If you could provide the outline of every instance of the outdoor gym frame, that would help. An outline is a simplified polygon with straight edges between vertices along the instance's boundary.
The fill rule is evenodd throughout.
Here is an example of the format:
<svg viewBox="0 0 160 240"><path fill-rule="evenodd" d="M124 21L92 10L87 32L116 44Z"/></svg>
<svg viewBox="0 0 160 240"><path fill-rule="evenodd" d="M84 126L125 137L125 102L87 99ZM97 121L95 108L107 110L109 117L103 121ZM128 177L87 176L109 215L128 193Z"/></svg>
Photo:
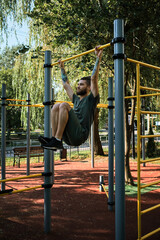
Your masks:
<svg viewBox="0 0 160 240"><path fill-rule="evenodd" d="M115 224L116 240L125 240L125 181L124 168L125 164L124 151L124 57L124 23L122 19L116 19L114 22L114 37L111 44L109 43L100 47L101 49L110 46L114 43L114 53L113 57L114 61L115 87ZM45 137L50 137L50 116L51 94L51 68L59 63L58 62L51 64L51 51L45 51L45 62L44 66L45 70L45 103L44 101L45 109L44 125L45 127ZM50 193L50 189L45 190L45 198L48 203L47 208L45 214L48 215L47 219L51 219L50 212L50 204L51 204L50 200L51 198ZM45 161L46 171L50 171L51 159L50 151L45 149ZM63 60L61 62L65 62L79 57L90 53L95 51L95 48L88 51ZM51 231L50 230L50 222L49 220L47 232Z"/></svg>
<svg viewBox="0 0 160 240"><path fill-rule="evenodd" d="M116 240L125 240L125 167L124 144L124 57L125 59L124 50L124 25L123 20L117 18L114 22L114 37L112 42L101 46L100 49L108 47L114 44L114 56L113 54L114 63L115 96L115 232ZM153 114L158 112L140 111L140 98L146 96L160 95L160 93L140 95L140 89L145 89L155 91L155 89L148 88L140 86L140 65L160 70L160 68L152 65L128 58L125 60L136 64L137 80L137 96L130 96L126 98L137 98L138 106L137 113L138 111L138 122L137 126L138 134L138 152L137 150L138 158L138 229L138 239L144 239L159 231L160 231L160 228L142 237L141 236L141 215L145 213L160 207L160 204L145 210L141 211L140 201L141 199L140 194L140 190L142 187L140 183L140 163L159 160L159 158L143 161L140 160L140 140L147 136L140 135L140 114L146 114L148 113ZM45 62L44 66L45 70L45 87L44 116L45 137L50 137L51 133L51 123L50 119L51 115L50 111L51 101L51 68L59 63L58 62L51 64L51 51L45 51ZM45 188L44 193L44 227L45 233L51 232L51 188ZM113 160L109 161L109 188L108 201L112 203L113 201L113 184ZM51 151L44 149L45 169L45 173L49 173L52 172L52 158ZM112 78L109 78L109 85L110 85L108 94L109 106L109 110L113 108L113 93ZM4 121L3 116L5 116L5 103L6 97L4 89L2 89L2 123ZM95 51L95 49L90 50L61 61L64 62L74 59ZM52 176L45 176L45 184L51 187L52 181ZM109 116L111 119L111 124L112 130L109 136L113 137L113 112L109 111ZM4 141L2 141L2 158L5 158L5 148ZM2 170L2 179L1 183L3 191L5 181L5 177ZM113 159L113 144L109 146L109 152ZM5 125L2 132L2 138L5 138ZM5 166L2 161L2 167L5 173ZM109 139L109 144L114 141ZM144 187L154 184L150 183ZM94 162L92 162L92 167L94 167ZM151 135L146 137L155 137ZM25 105L16 105L19 106L27 106ZM160 92L160 90L156 90L156 92ZM155 182L156 185L159 181ZM38 188L43 186L39 185ZM43 107L41 104L39 107ZM93 142L93 135L92 140Z"/></svg>
<svg viewBox="0 0 160 240"><path fill-rule="evenodd" d="M125 164L124 157L124 57L124 22L120 19L116 19L114 22L114 37L111 43L106 44L101 46L100 49L110 47L113 43L114 47L114 53L113 57L114 61L115 95L115 226L116 240L125 240L125 185L124 168ZM52 151L44 149L44 172L46 173L45 177L44 186L44 229L45 233L49 233L51 229L51 194L52 176L46 174L54 170L54 165L52 168L53 159L52 155ZM44 97L45 95L44 104L44 137L51 137L51 107L52 103L51 98L51 90L52 92L51 83L51 69L53 66L58 64L58 62L51 64L51 51L45 51L45 62L44 66L45 72L45 84ZM5 106L6 95L5 86L2 90L2 116L6 116L4 111L6 111ZM112 161L110 162L112 171L109 175L110 186L113 185L113 143L110 149L112 153ZM77 58L95 51L95 48L85 52L66 59L61 61L64 62ZM5 163L2 162L2 181L1 182L2 190L5 190ZM109 109L113 109L113 87L112 85L109 95ZM113 202L113 186L111 186L111 193L109 188L109 202ZM113 110L109 113L112 123L112 131L113 129ZM2 138L5 139L5 133L6 129L4 125L2 134ZM5 160L5 145L1 147L3 148L2 155ZM109 79L109 85L113 84L112 83L112 78ZM28 95L28 101L31 98ZM2 119L2 122L5 122L5 119ZM27 107L31 106L28 103ZM95 163L92 163L93 168ZM112 200L110 198L112 194ZM17 105L18 106L24 106L22 105ZM113 139L112 132L111 134L111 135ZM11 106L13 104L8 104Z"/></svg>

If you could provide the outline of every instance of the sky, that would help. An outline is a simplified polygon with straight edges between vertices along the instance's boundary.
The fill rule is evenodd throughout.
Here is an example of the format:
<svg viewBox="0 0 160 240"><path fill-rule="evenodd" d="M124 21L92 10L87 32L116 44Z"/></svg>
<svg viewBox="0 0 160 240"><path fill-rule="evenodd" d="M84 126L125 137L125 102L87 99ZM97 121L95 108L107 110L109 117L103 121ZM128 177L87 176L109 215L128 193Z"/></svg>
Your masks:
<svg viewBox="0 0 160 240"><path fill-rule="evenodd" d="M14 22L9 21L8 26L8 40L5 35L4 33L3 36L3 41L0 46L0 50L3 51L3 50L6 46L6 45L10 47L15 46L20 44L29 45L29 30L27 24L27 22L23 22L22 26L21 26L16 23L12 23ZM15 31L16 29L16 33L15 35Z"/></svg>

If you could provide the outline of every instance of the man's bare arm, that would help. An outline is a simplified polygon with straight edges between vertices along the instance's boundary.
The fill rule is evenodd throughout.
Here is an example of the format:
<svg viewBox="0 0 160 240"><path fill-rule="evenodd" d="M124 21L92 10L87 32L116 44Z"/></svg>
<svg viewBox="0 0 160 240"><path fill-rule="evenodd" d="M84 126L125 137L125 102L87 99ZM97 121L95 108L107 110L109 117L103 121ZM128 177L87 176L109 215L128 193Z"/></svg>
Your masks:
<svg viewBox="0 0 160 240"><path fill-rule="evenodd" d="M100 50L97 49L101 46L97 46L95 49L95 53L97 57L96 60L96 61L91 77L91 91L94 97L96 97L98 94L98 80L99 70L102 54L103 49L102 51L102 49Z"/></svg>
<svg viewBox="0 0 160 240"><path fill-rule="evenodd" d="M67 77L67 75L64 68L64 63L59 60L59 64L61 69L61 74L63 86L66 91L68 96L69 96L69 97L72 102L73 96L73 91L69 83L69 81Z"/></svg>

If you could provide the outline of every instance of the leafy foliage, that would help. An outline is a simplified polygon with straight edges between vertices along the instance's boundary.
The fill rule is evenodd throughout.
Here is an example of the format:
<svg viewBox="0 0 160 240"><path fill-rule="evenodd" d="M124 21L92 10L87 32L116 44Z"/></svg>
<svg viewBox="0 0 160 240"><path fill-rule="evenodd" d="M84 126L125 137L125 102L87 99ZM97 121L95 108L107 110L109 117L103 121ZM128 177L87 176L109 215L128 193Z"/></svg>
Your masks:
<svg viewBox="0 0 160 240"><path fill-rule="evenodd" d="M37 46L34 52L30 49L29 53L17 56L16 65L14 71L14 87L19 86L17 89L17 97L21 98L26 96L26 91L30 91L32 98L34 102L42 102L43 96L43 72L42 68L43 64L43 50L50 49L53 53L53 62L61 58L65 58L86 50L93 48L99 44L104 44L111 41L113 37L113 21L117 18L123 18L125 23L125 35L126 39L125 52L127 56L136 59L158 65L160 64L158 39L160 39L160 21L159 17L160 3L158 0L148 0L139 2L132 0L129 2L126 0L106 0L81 0L76 1L72 0L47 0L43 1L39 0L31 1L16 0L14 1L6 1L3 4L4 8L16 18L16 15L22 18L26 16L25 13L32 19L31 30L31 34ZM66 63L67 73L74 89L77 81L76 80L83 75L90 75L95 60L94 55L90 54L72 62ZM107 78L113 71L113 64L112 57L113 51L112 47L104 50L103 61L101 66L100 83L100 89L101 101L106 103L107 95ZM125 66L125 95L133 95L133 88L135 80L135 66L128 62ZM155 71L146 70L146 68L141 68L141 79L142 85L146 85L152 87L159 87L159 73ZM58 67L53 67L53 85L55 89L55 98L67 100L61 86L61 79ZM99 114L107 118L103 111ZM18 1L21 9L17 6ZM157 104L155 100L155 109Z"/></svg>
<svg viewBox="0 0 160 240"><path fill-rule="evenodd" d="M0 0L0 7L1 5L0 12L0 28L6 32L8 27L7 19L10 18L14 18L12 19L18 22L21 23L22 21L26 16L26 12L30 11L32 7L34 0Z"/></svg>
<svg viewBox="0 0 160 240"><path fill-rule="evenodd" d="M6 127L9 135L11 129L19 128L21 127L21 123L20 119L21 115L21 110L17 108L13 107L7 107L6 110ZM2 68L0 71L0 94L2 91L2 83L5 83L6 85L6 94L7 98L13 98L12 78L13 73L12 69L7 69Z"/></svg>

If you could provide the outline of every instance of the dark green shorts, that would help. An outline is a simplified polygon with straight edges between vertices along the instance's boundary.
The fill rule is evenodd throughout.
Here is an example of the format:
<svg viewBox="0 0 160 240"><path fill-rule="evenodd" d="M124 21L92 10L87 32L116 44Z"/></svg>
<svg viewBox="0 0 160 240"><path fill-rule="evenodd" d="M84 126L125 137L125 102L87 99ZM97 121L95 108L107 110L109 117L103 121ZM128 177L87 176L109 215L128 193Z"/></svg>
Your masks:
<svg viewBox="0 0 160 240"><path fill-rule="evenodd" d="M78 146L85 142L88 137L88 131L81 126L79 122L79 120L76 115L72 108L69 112L69 117L65 130L64 129L63 139L66 144L73 146Z"/></svg>

